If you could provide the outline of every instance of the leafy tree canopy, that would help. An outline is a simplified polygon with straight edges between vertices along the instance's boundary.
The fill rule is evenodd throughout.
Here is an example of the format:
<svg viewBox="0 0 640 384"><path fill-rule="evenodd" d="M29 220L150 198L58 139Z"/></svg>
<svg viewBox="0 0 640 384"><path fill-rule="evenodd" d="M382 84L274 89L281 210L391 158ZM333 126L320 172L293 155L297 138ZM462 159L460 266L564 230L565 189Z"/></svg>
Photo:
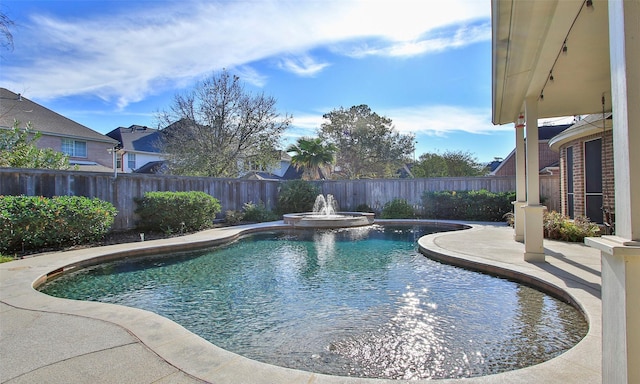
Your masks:
<svg viewBox="0 0 640 384"><path fill-rule="evenodd" d="M335 145L330 143L324 144L322 138L308 138L304 137L297 140L297 143L289 146L285 152L296 152L292 157L292 164L298 169L303 169L304 172L303 177L307 179L317 180L323 178L328 178L330 171L330 165L334 163L336 149Z"/></svg>
<svg viewBox="0 0 640 384"><path fill-rule="evenodd" d="M41 138L41 132L33 130L31 123L27 123L24 129L20 128L20 122L14 119L14 126L10 129L0 129L0 167L26 168L57 169L66 170L71 168L69 161L69 156L61 152L57 152L51 148L37 148L36 143Z"/></svg>
<svg viewBox="0 0 640 384"><path fill-rule="evenodd" d="M480 176L486 174L486 168L477 162L476 158L470 152L458 151L447 151L442 154L434 153L426 153L421 155L418 162L413 166L412 171L415 177L450 177L473 176Z"/></svg>
<svg viewBox="0 0 640 384"><path fill-rule="evenodd" d="M351 179L364 178L379 178L396 176L398 169L402 168L414 150L414 135L408 134L401 134L395 130L391 119L381 116L374 112L366 105L359 105L347 109L341 108L333 110L323 116L327 121L321 125L319 136L325 141L334 145L337 149L337 168L343 177Z"/></svg>
<svg viewBox="0 0 640 384"><path fill-rule="evenodd" d="M275 149L279 146L281 136L291 122L291 117L287 116L281 117L275 110L276 99L262 94L254 95L247 92L237 76L230 74L225 70L197 83L192 90L184 94L175 96L174 101L169 110L159 113L158 118L161 125L167 127L160 131L161 135L160 150L166 154L170 172L174 174L217 177L236 177L247 171L266 168L278 160Z"/></svg>

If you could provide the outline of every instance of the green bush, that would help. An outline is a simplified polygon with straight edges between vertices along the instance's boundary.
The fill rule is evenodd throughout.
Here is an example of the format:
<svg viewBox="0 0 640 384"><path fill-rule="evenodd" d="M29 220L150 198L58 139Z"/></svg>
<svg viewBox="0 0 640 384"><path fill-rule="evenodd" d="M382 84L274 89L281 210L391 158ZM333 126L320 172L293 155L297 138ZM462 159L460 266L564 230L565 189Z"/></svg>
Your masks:
<svg viewBox="0 0 640 384"><path fill-rule="evenodd" d="M320 189L315 184L302 180L291 180L281 184L276 209L276 213L281 214L307 212L312 211L316 198L320 193Z"/></svg>
<svg viewBox="0 0 640 384"><path fill-rule="evenodd" d="M244 204L243 209L244 211L243 216L243 220L249 222L262 222L275 221L279 219L278 215L266 209L264 203L254 204L251 202Z"/></svg>
<svg viewBox="0 0 640 384"><path fill-rule="evenodd" d="M75 196L62 196L50 198L27 196L0 196L0 251L23 252L51 248L60 248L66 246L82 244L99 240L108 232L112 225L117 212L112 204L99 199Z"/></svg>
<svg viewBox="0 0 640 384"><path fill-rule="evenodd" d="M413 208L406 200L402 199L394 199L394 200L387 202L383 207L381 214L381 219L392 219L415 218L415 212Z"/></svg>
<svg viewBox="0 0 640 384"><path fill-rule="evenodd" d="M221 211L221 206L217 199L203 192L195 191L188 192L146 192L144 197L135 199L138 206L135 212L139 215L138 228L143 229L168 233L182 233L200 230L212 227L216 214Z"/></svg>
<svg viewBox="0 0 640 384"><path fill-rule="evenodd" d="M486 221L502 221L507 213L512 211L512 203L515 199L515 192L509 192L495 193L484 190L477 191L462 191L424 192L422 196L422 201L425 217L435 219L463 220Z"/></svg>
<svg viewBox="0 0 640 384"><path fill-rule="evenodd" d="M543 219L544 237L546 238L571 242L582 242L585 237L593 237L600 236L600 229L597 224L590 222L589 219L583 216L578 216L573 220L566 216L554 211L544 213Z"/></svg>
<svg viewBox="0 0 640 384"><path fill-rule="evenodd" d="M230 225L236 225L243 221L244 217L244 215L242 211L231 210L227 210L225 213L225 222Z"/></svg>

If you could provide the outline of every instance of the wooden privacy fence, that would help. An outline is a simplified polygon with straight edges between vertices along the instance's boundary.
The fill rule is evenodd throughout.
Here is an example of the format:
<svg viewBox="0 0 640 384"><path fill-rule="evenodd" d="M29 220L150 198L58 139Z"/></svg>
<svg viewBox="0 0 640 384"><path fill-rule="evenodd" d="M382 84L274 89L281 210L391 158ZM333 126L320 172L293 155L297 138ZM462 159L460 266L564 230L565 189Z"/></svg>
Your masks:
<svg viewBox="0 0 640 384"><path fill-rule="evenodd" d="M72 171L62 171L0 168L0 195L22 195L50 197L64 195L94 197L113 203L118 212L112 229L126 229L135 227L136 216L134 212L136 208L135 198L143 196L145 192L156 191L202 191L216 197L220 202L223 210L240 210L246 202L262 202L271 210L275 205L279 183L275 181L232 179L136 174L120 174L116 177L110 173L96 173Z"/></svg>
<svg viewBox="0 0 640 384"><path fill-rule="evenodd" d="M377 212L381 211L384 204L397 198L404 199L420 214L423 208L421 201L422 194L426 191L455 191L486 190L493 192L503 192L516 191L515 177L493 176L485 176L483 177L454 177L432 178L402 179L333 180L320 182L322 194L332 194L342 210L352 210L362 204L366 204Z"/></svg>
<svg viewBox="0 0 640 384"><path fill-rule="evenodd" d="M203 191L217 198L222 206L221 217L226 210L241 210L246 202L264 203L267 209L273 210L276 205L280 181L254 180L136 174L120 174L116 177L110 173L94 173L88 172L0 168L0 195L24 195L49 197L63 195L73 195L99 198L112 203L119 212L114 225L114 229L134 228L136 219L134 212L136 207L134 199L150 191ZM338 202L341 210L352 210L361 204L365 204L377 211L381 210L385 203L396 198L405 199L419 211L422 209L421 196L426 191L445 191L478 190L484 189L494 192L506 192L515 190L515 177L469 177L414 179L331 180L313 182L319 186L322 194L332 194Z"/></svg>

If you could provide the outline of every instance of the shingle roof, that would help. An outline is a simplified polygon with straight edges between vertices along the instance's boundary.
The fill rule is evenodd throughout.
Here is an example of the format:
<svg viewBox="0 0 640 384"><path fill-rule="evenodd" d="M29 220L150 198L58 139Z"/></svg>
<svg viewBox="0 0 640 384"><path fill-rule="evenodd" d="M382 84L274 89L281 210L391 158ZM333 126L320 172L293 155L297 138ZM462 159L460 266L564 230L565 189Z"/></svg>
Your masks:
<svg viewBox="0 0 640 384"><path fill-rule="evenodd" d="M134 171L134 173L155 174L162 174L166 172L166 162L164 161L151 161L140 167Z"/></svg>
<svg viewBox="0 0 640 384"><path fill-rule="evenodd" d="M115 144L115 140L63 116L49 109L5 88L0 88L0 127L11 128L14 124L14 119L20 122L21 126L25 126L27 122L31 122L34 130L42 132L43 134L103 142Z"/></svg>
<svg viewBox="0 0 640 384"><path fill-rule="evenodd" d="M135 151L156 153L160 153L158 146L160 135L158 134L158 130L138 125L133 125L127 128L123 127L119 127L106 134L108 136L119 141L123 149L130 151Z"/></svg>
<svg viewBox="0 0 640 384"><path fill-rule="evenodd" d="M539 127L538 130L539 140L549 140L553 137L557 135L573 125L574 124L565 124L561 125L544 125Z"/></svg>

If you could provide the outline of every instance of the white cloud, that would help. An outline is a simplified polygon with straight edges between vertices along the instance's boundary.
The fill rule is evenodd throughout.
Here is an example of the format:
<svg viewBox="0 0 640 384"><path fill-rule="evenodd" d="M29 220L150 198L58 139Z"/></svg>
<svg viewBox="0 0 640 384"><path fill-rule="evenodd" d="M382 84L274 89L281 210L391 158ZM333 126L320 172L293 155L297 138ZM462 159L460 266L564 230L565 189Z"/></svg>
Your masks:
<svg viewBox="0 0 640 384"><path fill-rule="evenodd" d="M471 109L459 106L443 105L429 105L427 106L415 106L375 111L380 115L390 118L396 130L403 133L421 134L444 137L451 133L458 132L464 132L474 134L484 135L499 131L513 131L513 125L495 126L491 121L491 109ZM294 115L293 124L295 128L295 137L306 136L315 136L316 132L325 121L322 117L322 113L303 113Z"/></svg>
<svg viewBox="0 0 640 384"><path fill-rule="evenodd" d="M233 72L240 78L242 82L248 83L253 85L257 87L263 87L267 82L268 78L260 73L252 67L245 65L237 67L233 68Z"/></svg>
<svg viewBox="0 0 640 384"><path fill-rule="evenodd" d="M323 117L323 113L314 114L312 113L302 113L298 114L294 113L293 116L293 121L292 125L300 132L301 131L306 132L301 136L315 136L316 132L324 121Z"/></svg>
<svg viewBox="0 0 640 384"><path fill-rule="evenodd" d="M395 127L399 132L404 133L424 134L436 136L447 136L447 134L455 132L464 132L474 134L490 134L491 132L513 130L513 126L496 126L491 123L491 109L471 109L457 106L437 105L430 105L428 106L418 106L381 111L380 114L387 116L392 120Z"/></svg>
<svg viewBox="0 0 640 384"><path fill-rule="evenodd" d="M278 65L280 68L293 73L299 76L308 77L312 77L331 64L324 62L318 62L308 55L302 55L294 57L292 56L282 58Z"/></svg>
<svg viewBox="0 0 640 384"><path fill-rule="evenodd" d="M402 57L413 56L431 53L441 52L447 49L457 48L483 41L491 41L491 27L490 23L483 23L479 25L461 25L452 32L444 33L430 34L416 39L391 43L386 41L370 42L350 44L334 47L335 52L347 55L356 58L360 58L374 55L379 56Z"/></svg>
<svg viewBox="0 0 640 384"><path fill-rule="evenodd" d="M286 54L281 61L282 67L301 76L312 76L327 67L328 63L303 55L292 57L290 52L308 52L313 49L351 41L365 42L371 39L377 42L376 54L403 56L444 49L471 41L476 35L459 30L454 35L425 39L429 31L490 16L489 0L452 0L430 3L419 1L292 1L257 1L215 2L194 0L187 2L161 2L123 3L115 3L119 10L73 17L33 14L29 23L15 37L14 60L3 62L2 85L12 89L29 89L31 97L43 99L82 94L95 95L122 108L149 95L182 86L215 70L237 68L244 75L243 79L257 86L265 85L267 79L248 66L251 62ZM487 37L484 30L476 36Z"/></svg>

